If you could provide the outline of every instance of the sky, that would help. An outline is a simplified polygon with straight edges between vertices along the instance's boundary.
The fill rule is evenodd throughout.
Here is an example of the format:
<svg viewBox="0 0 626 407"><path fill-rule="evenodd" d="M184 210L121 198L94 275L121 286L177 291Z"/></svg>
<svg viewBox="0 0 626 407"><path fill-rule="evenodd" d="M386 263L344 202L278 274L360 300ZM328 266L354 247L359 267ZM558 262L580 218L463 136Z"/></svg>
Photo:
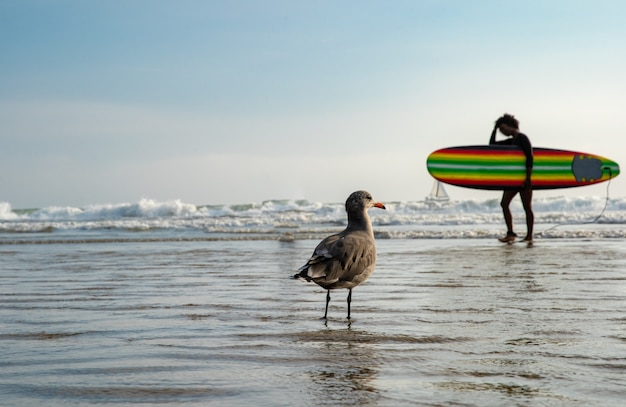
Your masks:
<svg viewBox="0 0 626 407"><path fill-rule="evenodd" d="M199 205L248 203L274 199L306 199L313 202L342 202L353 190L366 189L382 202L422 200L434 184L425 167L426 156L436 149L458 145L487 144L494 121L505 112L514 114L535 147L550 147L595 153L626 166L626 147L622 125L626 109L626 2L602 0L491 0L477 1L455 0L358 1L202 0L0 0L0 201L17 208L135 202L143 198L161 201L178 200ZM581 188L535 192L535 196L607 196L605 183ZM447 187L452 199L499 199L499 192ZM626 175L614 179L609 188L612 197L626 197Z"/></svg>

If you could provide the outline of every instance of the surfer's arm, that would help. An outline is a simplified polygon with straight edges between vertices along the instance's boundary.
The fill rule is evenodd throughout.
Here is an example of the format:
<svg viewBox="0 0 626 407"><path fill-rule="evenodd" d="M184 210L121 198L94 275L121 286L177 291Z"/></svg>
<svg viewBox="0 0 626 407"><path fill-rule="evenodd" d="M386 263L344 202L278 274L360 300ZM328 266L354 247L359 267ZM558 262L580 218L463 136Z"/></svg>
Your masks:
<svg viewBox="0 0 626 407"><path fill-rule="evenodd" d="M532 150L532 146L528 137L520 133L519 133L516 138L517 139L515 144L519 145L523 150L526 157L526 162L527 176L529 179L531 174L534 162L533 152Z"/></svg>
<svg viewBox="0 0 626 407"><path fill-rule="evenodd" d="M531 177L532 171L533 166L528 167L527 165L526 170L526 177L523 185L523 189L530 189L532 185Z"/></svg>
<svg viewBox="0 0 626 407"><path fill-rule="evenodd" d="M506 139L505 140L495 141L494 139L493 143L490 139L490 145L511 145L513 144L512 139Z"/></svg>
<svg viewBox="0 0 626 407"><path fill-rule="evenodd" d="M497 144L496 139L497 125L493 130L491 134L491 136L489 142L490 145Z"/></svg>
<svg viewBox="0 0 626 407"><path fill-rule="evenodd" d="M524 186L530 188L531 184L531 179L534 162L533 152L532 150L532 146L528 137L520 133L517 138L519 139L518 143L523 150L526 157L526 176Z"/></svg>
<svg viewBox="0 0 626 407"><path fill-rule="evenodd" d="M497 141L496 140L496 135L498 128L496 127L492 130L491 136L489 141L489 145L509 145L513 144L513 140L512 139L508 139Z"/></svg>

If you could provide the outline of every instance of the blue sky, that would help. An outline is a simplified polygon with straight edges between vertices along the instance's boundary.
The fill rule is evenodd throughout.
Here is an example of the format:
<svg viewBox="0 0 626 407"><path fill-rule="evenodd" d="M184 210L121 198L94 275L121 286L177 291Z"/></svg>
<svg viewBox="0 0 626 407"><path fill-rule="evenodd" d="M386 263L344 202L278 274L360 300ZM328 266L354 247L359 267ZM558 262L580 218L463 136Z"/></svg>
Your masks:
<svg viewBox="0 0 626 407"><path fill-rule="evenodd" d="M606 156L626 166L626 151L621 124L626 106L625 1L464 1L232 1L0 0L0 201L9 202L13 208L131 202L144 198L182 201L198 204L239 203L289 198L338 203L355 189L368 189L380 201L419 200L427 195L433 182L425 169L425 157L433 150L446 146L487 143L493 121L504 112L514 113L534 145L584 151ZM605 196L606 184L569 190L539 191L536 196ZM450 187L447 192L455 199L499 197L499 193ZM626 196L626 184L621 176L611 183L611 196Z"/></svg>

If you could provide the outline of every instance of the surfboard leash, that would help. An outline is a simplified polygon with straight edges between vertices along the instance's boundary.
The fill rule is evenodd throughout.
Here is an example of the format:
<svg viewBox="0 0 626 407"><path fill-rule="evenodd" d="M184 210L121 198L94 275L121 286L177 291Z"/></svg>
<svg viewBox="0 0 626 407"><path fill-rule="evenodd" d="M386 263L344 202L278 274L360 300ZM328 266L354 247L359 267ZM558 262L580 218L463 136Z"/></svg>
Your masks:
<svg viewBox="0 0 626 407"><path fill-rule="evenodd" d="M611 167L607 166L601 168L609 171L609 177L607 181L606 193L606 197L603 209L601 211L593 220L585 222L579 224L589 224L596 223L603 215L607 208L610 197L609 190L612 178L613 178L612 171ZM567 225L573 223L560 223L549 228L539 233L539 235L543 235L543 234L560 226Z"/></svg>

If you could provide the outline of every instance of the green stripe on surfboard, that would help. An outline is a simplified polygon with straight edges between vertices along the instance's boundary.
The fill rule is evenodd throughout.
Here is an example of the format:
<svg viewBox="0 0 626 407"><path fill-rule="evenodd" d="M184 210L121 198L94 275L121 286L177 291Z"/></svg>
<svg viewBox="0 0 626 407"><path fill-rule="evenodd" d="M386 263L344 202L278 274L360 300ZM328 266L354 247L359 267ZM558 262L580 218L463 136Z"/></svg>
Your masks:
<svg viewBox="0 0 626 407"><path fill-rule="evenodd" d="M427 167L432 176L440 181L459 186L483 189L502 189L520 187L525 178L525 156L519 147L498 145L486 146L467 146L444 148L431 153L427 159ZM619 165L613 161L600 156L572 151L541 148L534 148L533 189L548 189L565 188L588 185L606 181L619 175Z"/></svg>

